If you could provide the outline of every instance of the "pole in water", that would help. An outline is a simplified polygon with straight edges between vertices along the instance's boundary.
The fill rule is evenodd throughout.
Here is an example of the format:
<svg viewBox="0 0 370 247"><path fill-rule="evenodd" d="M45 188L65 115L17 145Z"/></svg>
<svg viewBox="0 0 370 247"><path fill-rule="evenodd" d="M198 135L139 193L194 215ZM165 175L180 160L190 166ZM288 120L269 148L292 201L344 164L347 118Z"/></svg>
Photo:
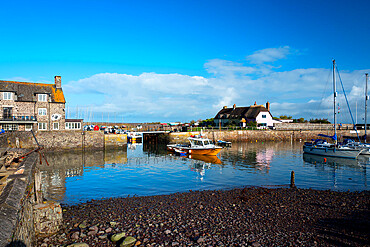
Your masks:
<svg viewBox="0 0 370 247"><path fill-rule="evenodd" d="M291 174L290 188L296 188L295 183L295 174L293 170L291 173Z"/></svg>

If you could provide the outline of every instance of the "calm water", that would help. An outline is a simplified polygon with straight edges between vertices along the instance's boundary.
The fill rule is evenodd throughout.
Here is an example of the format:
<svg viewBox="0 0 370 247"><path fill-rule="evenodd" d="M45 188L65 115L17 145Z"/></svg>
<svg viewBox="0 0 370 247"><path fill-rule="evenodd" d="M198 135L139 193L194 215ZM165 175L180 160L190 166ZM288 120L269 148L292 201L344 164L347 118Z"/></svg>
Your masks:
<svg viewBox="0 0 370 247"><path fill-rule="evenodd" d="M39 166L42 174L44 196L48 199L52 199L67 204L73 204L99 198L151 195L164 194L194 190L209 190L248 186L280 186L289 184L291 171L295 171L296 185L301 188L344 190L369 190L367 183L369 176L369 159L365 158L358 161L352 160L328 159L325 163L323 157L302 155L302 143L271 142L269 143L241 143L233 144L233 147L223 149L218 157L202 156L189 158L170 155L166 152L165 146L129 145L122 150L75 153L48 154L47 156L50 166L44 164Z"/></svg>

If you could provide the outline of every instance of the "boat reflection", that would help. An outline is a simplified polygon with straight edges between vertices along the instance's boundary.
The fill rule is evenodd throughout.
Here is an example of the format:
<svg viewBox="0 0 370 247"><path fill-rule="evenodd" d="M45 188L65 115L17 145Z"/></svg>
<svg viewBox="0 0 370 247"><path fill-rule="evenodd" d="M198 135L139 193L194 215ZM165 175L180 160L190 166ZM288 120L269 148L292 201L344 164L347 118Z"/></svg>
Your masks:
<svg viewBox="0 0 370 247"><path fill-rule="evenodd" d="M350 159L334 157L326 157L318 155L308 154L304 153L303 156L303 160L306 162L313 164L325 164L329 166L340 166L338 167L345 166L355 168L361 168L365 166L370 163L370 157L364 156L359 156L357 160L355 159Z"/></svg>
<svg viewBox="0 0 370 247"><path fill-rule="evenodd" d="M316 155L303 153L303 160L307 163L314 166L319 173L328 175L331 174L332 180L332 184L334 188L338 188L338 182L340 179L340 183L344 183L342 172L344 170L351 170L351 174L354 174L350 177L346 179L352 180L352 176L356 177L355 173L359 174L356 180L363 181L365 187L367 187L367 167L370 163L370 158L367 156L360 156L356 159L352 159L333 157L327 157Z"/></svg>
<svg viewBox="0 0 370 247"><path fill-rule="evenodd" d="M211 168L211 164L209 163L199 162L195 162L191 164L190 169L192 171L198 172L199 176L198 178L202 181L203 181L205 174L205 172L206 170Z"/></svg>
<svg viewBox="0 0 370 247"><path fill-rule="evenodd" d="M188 156L191 160L192 159L202 161L206 163L217 164L222 164L221 160L216 156L206 155L193 154Z"/></svg>

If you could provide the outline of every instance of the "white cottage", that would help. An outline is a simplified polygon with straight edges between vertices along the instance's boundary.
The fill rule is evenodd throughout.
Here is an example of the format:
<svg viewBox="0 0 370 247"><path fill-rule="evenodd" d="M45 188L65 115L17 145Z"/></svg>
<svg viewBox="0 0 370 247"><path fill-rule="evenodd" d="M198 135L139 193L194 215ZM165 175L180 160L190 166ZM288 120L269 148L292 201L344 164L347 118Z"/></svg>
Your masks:
<svg viewBox="0 0 370 247"><path fill-rule="evenodd" d="M255 101L255 104L248 107L238 107L234 104L232 108L228 108L225 106L218 112L214 119L216 126L224 126L228 124L237 125L244 127L246 127L247 123L252 122L256 122L258 128L272 128L276 120L273 119L272 115L269 110L270 110L270 103L268 102L266 103L266 107L263 105L257 105Z"/></svg>

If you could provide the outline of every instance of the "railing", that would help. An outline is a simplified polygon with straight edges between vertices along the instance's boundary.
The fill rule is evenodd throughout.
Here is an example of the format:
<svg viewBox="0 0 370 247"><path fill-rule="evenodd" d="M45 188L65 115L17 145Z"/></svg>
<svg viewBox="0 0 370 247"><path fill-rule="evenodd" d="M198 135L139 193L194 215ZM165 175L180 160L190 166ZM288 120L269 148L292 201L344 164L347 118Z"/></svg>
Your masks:
<svg viewBox="0 0 370 247"><path fill-rule="evenodd" d="M18 114L16 115L12 114L10 115L6 114L2 114L4 115L0 116L0 121L35 121L36 123L37 119L35 115L25 114Z"/></svg>

